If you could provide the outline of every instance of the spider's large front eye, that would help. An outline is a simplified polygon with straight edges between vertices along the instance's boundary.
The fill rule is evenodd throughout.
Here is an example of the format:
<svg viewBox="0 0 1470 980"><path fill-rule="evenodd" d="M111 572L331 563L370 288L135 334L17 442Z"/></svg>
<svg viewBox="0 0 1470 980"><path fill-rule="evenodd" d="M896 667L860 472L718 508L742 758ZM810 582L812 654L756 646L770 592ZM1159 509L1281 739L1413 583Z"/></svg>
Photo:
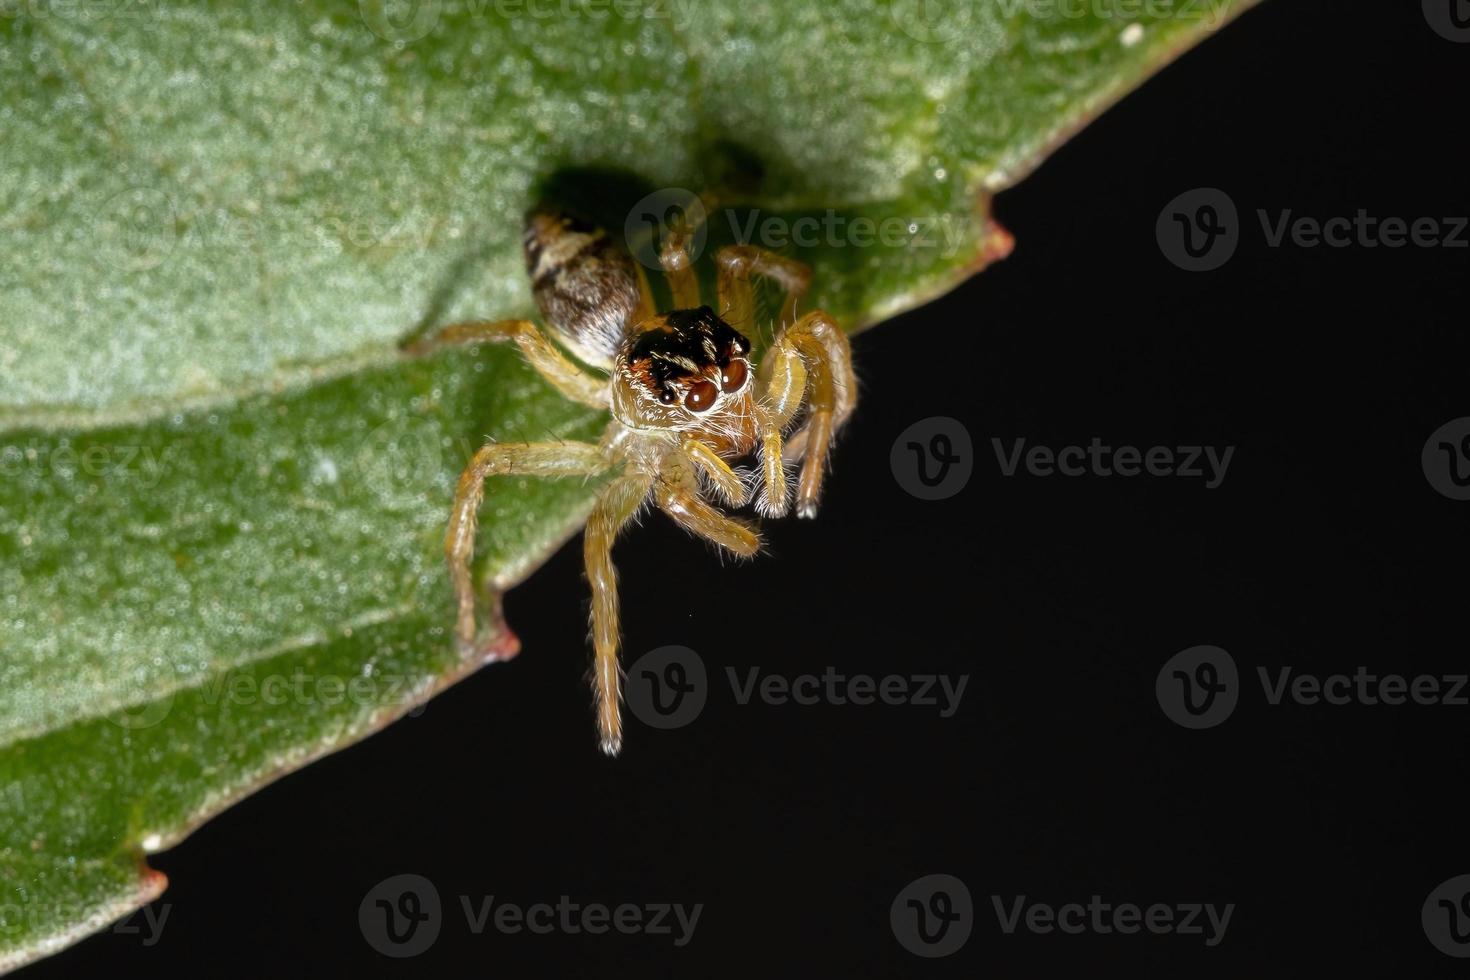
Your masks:
<svg viewBox="0 0 1470 980"><path fill-rule="evenodd" d="M748 369L745 360L736 359L731 361L722 371L721 378L721 387L724 392L731 393L741 388L747 379Z"/></svg>
<svg viewBox="0 0 1470 980"><path fill-rule="evenodd" d="M706 380L701 380L691 386L685 398L685 405L692 411L701 412L711 407L719 394L719 390L713 382Z"/></svg>

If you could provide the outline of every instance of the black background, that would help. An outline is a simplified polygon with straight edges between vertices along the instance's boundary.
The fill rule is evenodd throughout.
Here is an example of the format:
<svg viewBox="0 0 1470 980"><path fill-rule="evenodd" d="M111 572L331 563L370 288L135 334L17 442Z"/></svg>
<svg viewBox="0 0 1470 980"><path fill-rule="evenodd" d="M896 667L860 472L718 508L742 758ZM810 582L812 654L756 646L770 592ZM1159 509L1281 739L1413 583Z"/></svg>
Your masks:
<svg viewBox="0 0 1470 980"><path fill-rule="evenodd" d="M161 942L109 931L28 970L37 979L147 970L155 975L732 975L1050 975L1087 965L1118 964L1150 976L1316 975L1343 965L1357 975L1452 976L1465 967L1429 946L1418 919L1429 890L1470 867L1461 800L1467 707L1268 706L1254 671L1443 673L1465 671L1463 553L1470 540L1470 506L1435 494L1420 468L1420 448L1438 425L1469 413L1464 250L1268 247L1255 212L1415 218L1465 215L1465 47L1435 35L1415 2L1351 5L1273 0L1169 68L996 201L996 214L1019 238L1015 255L948 296L856 340L864 401L841 441L820 520L768 522L769 555L733 566L657 518L620 545L627 657L673 642L696 648L715 681L708 706L692 726L663 734L634 723L622 759L597 754L586 689L585 596L578 545L570 545L506 600L525 653L464 682L409 719L246 800L151 862L171 878ZM511 902L704 903L692 943L676 950L668 937L470 934L457 895ZM737 706L723 673L756 665L777 673L968 674L968 686L954 718L918 706ZM1237 447L1219 490L1190 479L1002 476L989 440L1082 445L1096 435L1112 445ZM1003 934L990 896L1060 904L1097 895L1111 902L1235 904L1224 942L1209 949L1200 936ZM1154 697L1155 675L1174 652L1206 642L1231 651L1245 679L1240 706L1220 728L1189 732L1167 720ZM917 959L894 940L888 906L906 882L936 871L960 876L975 898L975 929L964 949L945 960ZM1242 213L1242 246L1220 271L1191 275L1164 260L1154 220L1174 195L1202 185L1225 189ZM409 871L433 880L447 908L438 942L413 960L383 958L359 932L358 902L382 878ZM961 420L975 441L975 475L960 495L931 504L905 494L890 471L889 447L910 423L941 414Z"/></svg>

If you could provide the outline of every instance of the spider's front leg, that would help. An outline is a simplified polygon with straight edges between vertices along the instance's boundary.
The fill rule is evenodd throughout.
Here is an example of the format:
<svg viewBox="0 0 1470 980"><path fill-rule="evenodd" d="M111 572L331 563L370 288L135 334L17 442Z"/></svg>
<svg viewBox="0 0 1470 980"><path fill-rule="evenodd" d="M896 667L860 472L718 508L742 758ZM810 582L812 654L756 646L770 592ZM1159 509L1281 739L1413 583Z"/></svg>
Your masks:
<svg viewBox="0 0 1470 980"><path fill-rule="evenodd" d="M721 315L738 329L753 330L756 310L754 278L759 277L772 280L785 292L777 325L783 326L795 320L797 307L809 288L812 275L809 265L756 246L736 245L722 248L716 258L718 273L717 285Z"/></svg>
<svg viewBox="0 0 1470 980"><path fill-rule="evenodd" d="M692 309L701 306L701 294L688 247L694 231L681 221L667 231L664 243L660 251L660 263L669 284L675 309Z"/></svg>
<svg viewBox="0 0 1470 980"><path fill-rule="evenodd" d="M790 357L791 350L780 350L779 339L797 318L797 308L811 284L811 266L752 245L728 245L718 255L720 308L732 324L751 329L756 318L756 278L769 279L784 291L778 322L778 347L761 366L757 382L766 395L755 420L760 434L761 487L755 508L768 517L781 517L789 506L782 432L801 405L801 396L807 387L807 371L799 357ZM804 448L807 434L805 429L796 436Z"/></svg>
<svg viewBox="0 0 1470 980"><path fill-rule="evenodd" d="M582 370L559 350L530 320L509 319L498 321L472 321L449 325L430 335L407 340L400 346L404 353L413 356L422 356L447 347L510 340L516 343L531 366L567 398L590 407L604 409L608 406L607 382Z"/></svg>
<svg viewBox="0 0 1470 980"><path fill-rule="evenodd" d="M756 311L755 281L757 277L771 280L783 290L784 298L778 320L778 328L783 328L795 320L797 307L811 285L811 268L804 263L755 246L737 245L721 249L717 256L719 306L722 313L737 328L754 331ZM766 516L775 517L783 516L789 505L783 449L782 429L794 414L806 385L806 372L798 360L780 365L764 362L760 370L757 384L768 393L766 403L758 407L756 420L760 441L763 481L756 500L757 511ZM778 405L774 411L768 406L773 394ZM796 400L788 411L782 408L788 399Z"/></svg>
<svg viewBox="0 0 1470 980"><path fill-rule="evenodd" d="M797 491L797 514L802 517L815 517L829 449L834 432L847 420L856 402L856 379L852 369L850 348L846 334L828 314L818 309L807 314L778 336L764 366L768 372L764 400L774 431L781 432L799 410L804 396L810 410L805 427L792 441L803 441L802 468Z"/></svg>
<svg viewBox="0 0 1470 980"><path fill-rule="evenodd" d="M568 443L540 443L488 444L476 453L460 477L452 508L444 545L457 605L455 637L461 657L477 655L476 595L471 566L476 535L478 511L483 501L485 480L492 475L520 475L545 477L592 476L606 471L611 465L600 447L592 444L572 442Z"/></svg>

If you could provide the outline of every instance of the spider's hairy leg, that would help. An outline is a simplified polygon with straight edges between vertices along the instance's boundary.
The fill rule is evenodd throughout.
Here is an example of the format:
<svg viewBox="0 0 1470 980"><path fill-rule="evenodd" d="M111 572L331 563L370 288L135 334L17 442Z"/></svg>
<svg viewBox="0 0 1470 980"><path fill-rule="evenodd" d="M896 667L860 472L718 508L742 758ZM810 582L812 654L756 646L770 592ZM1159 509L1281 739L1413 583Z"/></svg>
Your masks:
<svg viewBox="0 0 1470 980"><path fill-rule="evenodd" d="M790 503L785 462L801 458L784 439L783 431L800 406L808 373L794 351L783 351L778 348L772 350L763 367L768 367L770 378L761 389L764 393L755 411L756 428L760 441L761 483L756 495L755 508L764 517L780 517L785 515ZM796 436L804 446L804 429Z"/></svg>
<svg viewBox="0 0 1470 980"><path fill-rule="evenodd" d="M825 311L817 310L804 316L778 336L770 357L772 369L766 395L768 408L783 428L800 406L800 396L793 397L793 391L800 392L795 382L797 361L805 373L805 396L810 409L806 425L798 437L805 442L802 468L797 490L797 514L802 517L813 517L816 512L828 452L833 434L848 418L856 402L856 379L852 369L848 339L838 324Z"/></svg>
<svg viewBox="0 0 1470 980"><path fill-rule="evenodd" d="M618 532L636 513L646 498L651 480L643 474L616 478L601 492L588 520L584 536L584 563L592 594L591 629L594 649L593 684L601 749L608 756L617 756L622 744L620 706L621 672L618 661L620 629L616 571L611 559L611 549Z"/></svg>
<svg viewBox="0 0 1470 980"><path fill-rule="evenodd" d="M777 325L784 326L795 320L797 307L810 285L812 274L809 265L756 246L736 245L722 248L717 255L719 307L729 321L740 329L753 330L756 314L755 277L767 278L779 285L785 294ZM806 381L806 374L797 357L774 358L763 363L758 374L758 385L767 392L784 393L796 401L788 407L783 404L774 411L762 411L756 420L761 442L762 484L756 499L757 510L765 516L776 517L784 515L789 506L786 474L783 462L782 429L797 409Z"/></svg>
<svg viewBox="0 0 1470 980"><path fill-rule="evenodd" d="M782 434L801 408L809 376L801 355L795 346L779 339L762 361L757 382L761 397L756 418L761 440L761 456L764 480L756 501L758 511L768 517L782 517L790 507L785 465L787 461L800 461L809 431L803 428L786 441Z"/></svg>
<svg viewBox="0 0 1470 980"><path fill-rule="evenodd" d="M654 487L655 500L659 508L686 530L715 544L739 557L751 557L760 549L760 538L751 527L718 511L703 498L694 471L693 464L681 449L668 457Z"/></svg>
<svg viewBox="0 0 1470 980"><path fill-rule="evenodd" d="M479 507L483 501L485 479L495 475L521 475L546 477L589 476L604 472L612 465L603 450L594 444L572 442L568 443L493 443L480 448L461 475L453 503L444 546L457 603L456 640L461 655L468 657L475 653L477 632L476 617L476 597L471 568Z"/></svg>
<svg viewBox="0 0 1470 980"><path fill-rule="evenodd" d="M783 517L789 506L789 495L781 429L763 420L760 425L762 480L756 499L755 507L762 516L773 517Z"/></svg>
<svg viewBox="0 0 1470 980"><path fill-rule="evenodd" d="M752 330L756 314L754 276L773 280L784 290L785 296L778 321L782 326L794 320L797 306L808 290L812 275L811 268L804 263L755 246L735 245L722 248L717 255L719 309L726 319L738 329Z"/></svg>
<svg viewBox="0 0 1470 980"><path fill-rule="evenodd" d="M694 231L682 222L668 229L660 253L660 263L669 283L675 309L693 309L702 305L699 285L688 246Z"/></svg>
<svg viewBox="0 0 1470 980"><path fill-rule="evenodd" d="M682 450L706 477L724 502L731 507L742 507L748 502L749 492L743 480L712 447L697 438L689 437L682 443Z"/></svg>
<svg viewBox="0 0 1470 980"><path fill-rule="evenodd" d="M635 325L655 315L657 311L657 304L652 291L646 271L641 265L635 269L639 300L628 322Z"/></svg>
<svg viewBox="0 0 1470 980"><path fill-rule="evenodd" d="M403 345L404 353L414 356L421 356L446 347L510 340L516 343L531 366L568 399L591 407L605 409L608 404L607 384L605 380L584 371L559 350L530 320L509 319L498 321L473 321L451 324L428 336L410 340Z"/></svg>

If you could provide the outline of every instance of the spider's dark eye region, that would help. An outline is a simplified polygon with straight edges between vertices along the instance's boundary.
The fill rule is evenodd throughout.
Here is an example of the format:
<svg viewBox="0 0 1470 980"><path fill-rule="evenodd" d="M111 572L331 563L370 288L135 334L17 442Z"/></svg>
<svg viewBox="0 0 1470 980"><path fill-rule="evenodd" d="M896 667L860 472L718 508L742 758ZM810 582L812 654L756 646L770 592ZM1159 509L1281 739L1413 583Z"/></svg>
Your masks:
<svg viewBox="0 0 1470 980"><path fill-rule="evenodd" d="M713 382L706 380L701 380L691 386L685 398L685 406L693 411L700 412L705 411L713 405L719 395L719 390Z"/></svg>
<svg viewBox="0 0 1470 980"><path fill-rule="evenodd" d="M748 370L745 360L732 360L721 372L721 387L724 392L729 393L740 389L745 383L748 374Z"/></svg>
<svg viewBox="0 0 1470 980"><path fill-rule="evenodd" d="M724 321L708 306L669 311L644 323L640 332L625 349L627 364L647 395L666 405L674 404L678 399L676 392L683 393L683 404L692 411L703 412L713 407L721 392L732 393L748 385L750 366L744 358L751 348L750 341Z"/></svg>

